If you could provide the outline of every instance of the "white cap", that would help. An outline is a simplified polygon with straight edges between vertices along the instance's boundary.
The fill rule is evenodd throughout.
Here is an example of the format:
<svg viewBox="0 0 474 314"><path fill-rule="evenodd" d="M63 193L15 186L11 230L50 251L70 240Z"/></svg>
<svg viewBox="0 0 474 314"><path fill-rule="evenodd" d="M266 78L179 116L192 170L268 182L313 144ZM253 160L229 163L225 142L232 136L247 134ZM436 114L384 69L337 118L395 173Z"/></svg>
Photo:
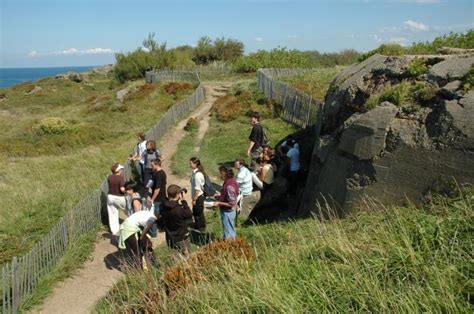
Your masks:
<svg viewBox="0 0 474 314"><path fill-rule="evenodd" d="M119 164L116 169L116 172L118 172L122 170L124 170L124 166L120 164Z"/></svg>

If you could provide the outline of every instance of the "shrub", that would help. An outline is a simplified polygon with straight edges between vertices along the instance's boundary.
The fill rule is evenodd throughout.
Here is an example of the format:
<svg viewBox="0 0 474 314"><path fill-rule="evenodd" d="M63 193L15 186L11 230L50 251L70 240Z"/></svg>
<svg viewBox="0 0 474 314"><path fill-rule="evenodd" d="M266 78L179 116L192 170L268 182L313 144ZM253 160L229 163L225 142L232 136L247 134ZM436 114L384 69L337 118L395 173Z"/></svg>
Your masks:
<svg viewBox="0 0 474 314"><path fill-rule="evenodd" d="M176 291L197 282L211 279L208 275L214 269L222 267L231 264L238 265L243 261L248 263L254 261L256 257L252 248L248 242L242 238L238 238L234 240L228 240L213 242L205 246L182 262L172 267L165 272L163 279L166 285L168 291Z"/></svg>
<svg viewBox="0 0 474 314"><path fill-rule="evenodd" d="M184 130L190 132L198 129L199 127L199 123L196 118L190 117L192 118L189 118L184 128Z"/></svg>
<svg viewBox="0 0 474 314"><path fill-rule="evenodd" d="M404 72L404 76L407 77L416 77L422 74L424 74L428 71L428 67L426 64L425 60L421 59L422 58L417 58L410 63L408 69Z"/></svg>
<svg viewBox="0 0 474 314"><path fill-rule="evenodd" d="M63 134L72 130L72 126L66 121L60 118L56 117L50 117L44 119L40 121L37 127L39 134L50 135L56 135Z"/></svg>
<svg viewBox="0 0 474 314"><path fill-rule="evenodd" d="M233 70L239 73L245 73L254 72L260 68L293 68L298 67L303 68L307 68L312 66L310 58L307 54L297 50L288 50L285 48L276 48L270 51L259 50L258 52L252 53L247 56L239 58L233 63Z"/></svg>
<svg viewBox="0 0 474 314"><path fill-rule="evenodd" d="M175 95L180 91L184 90L188 90L192 88L193 87L191 83L187 82L169 82L164 85L163 88L166 94L171 95Z"/></svg>
<svg viewBox="0 0 474 314"><path fill-rule="evenodd" d="M466 92L474 88L474 67L471 67L470 71L469 72L463 80L463 88Z"/></svg>
<svg viewBox="0 0 474 314"><path fill-rule="evenodd" d="M398 44L382 44L377 48L373 50L361 55L358 60L359 61L363 61L376 54L386 55L397 56L404 55L405 53L405 48Z"/></svg>

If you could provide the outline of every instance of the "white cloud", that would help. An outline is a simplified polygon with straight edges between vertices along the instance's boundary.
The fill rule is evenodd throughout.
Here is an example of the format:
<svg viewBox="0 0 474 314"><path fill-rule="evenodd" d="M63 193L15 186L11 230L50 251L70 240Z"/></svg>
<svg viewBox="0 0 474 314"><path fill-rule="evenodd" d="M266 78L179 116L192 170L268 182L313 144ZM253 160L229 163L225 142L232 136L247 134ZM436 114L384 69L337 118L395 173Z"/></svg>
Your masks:
<svg viewBox="0 0 474 314"><path fill-rule="evenodd" d="M263 38L261 37L257 37L253 39L258 42L262 42L263 40Z"/></svg>
<svg viewBox="0 0 474 314"><path fill-rule="evenodd" d="M28 53L28 57L33 58L38 57L39 55L39 53L38 52L33 50L34 51L32 51Z"/></svg>
<svg viewBox="0 0 474 314"><path fill-rule="evenodd" d="M63 50L50 52L49 55L57 55L57 56L61 55L65 56L74 55L80 56L78 55L86 55L107 54L111 54L115 52L112 49L108 48L97 48L85 49L81 50L74 48L71 48Z"/></svg>
<svg viewBox="0 0 474 314"><path fill-rule="evenodd" d="M402 46L406 46L408 43L408 39L404 37L393 37L388 40L392 43L394 43L398 44Z"/></svg>
<svg viewBox="0 0 474 314"><path fill-rule="evenodd" d="M383 41L381 37L380 37L376 34L374 34L373 37L375 41L379 43Z"/></svg>
<svg viewBox="0 0 474 314"><path fill-rule="evenodd" d="M411 30L416 31L427 31L429 28L425 24L411 20L408 20L404 22L405 27Z"/></svg>

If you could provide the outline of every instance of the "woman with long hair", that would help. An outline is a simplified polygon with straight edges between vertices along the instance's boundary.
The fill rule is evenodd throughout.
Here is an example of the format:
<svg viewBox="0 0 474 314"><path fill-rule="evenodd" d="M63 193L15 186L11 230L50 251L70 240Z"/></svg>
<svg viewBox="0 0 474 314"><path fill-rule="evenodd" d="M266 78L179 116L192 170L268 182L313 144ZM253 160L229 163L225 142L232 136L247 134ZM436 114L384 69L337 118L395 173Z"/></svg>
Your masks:
<svg viewBox="0 0 474 314"><path fill-rule="evenodd" d="M223 226L224 239L236 239L236 231L235 226L237 210L237 203L239 192L239 186L237 182L234 177L232 169L225 166L219 166L219 172L220 178L224 181L222 189L218 199L214 205L220 207L221 220L222 228Z"/></svg>
<svg viewBox="0 0 474 314"><path fill-rule="evenodd" d="M156 142L153 140L149 140L146 144L146 149L143 153L142 158L144 162L144 169L143 182L145 186L147 186L151 177L153 173L153 167L152 162L157 159L162 160L162 157L160 152L157 148L156 146Z"/></svg>
<svg viewBox="0 0 474 314"><path fill-rule="evenodd" d="M195 225L195 229L204 232L206 228L206 222L204 212L204 200L206 196L204 192L205 176L205 172L200 160L196 157L192 157L189 161L190 168L192 169L191 182L192 209Z"/></svg>

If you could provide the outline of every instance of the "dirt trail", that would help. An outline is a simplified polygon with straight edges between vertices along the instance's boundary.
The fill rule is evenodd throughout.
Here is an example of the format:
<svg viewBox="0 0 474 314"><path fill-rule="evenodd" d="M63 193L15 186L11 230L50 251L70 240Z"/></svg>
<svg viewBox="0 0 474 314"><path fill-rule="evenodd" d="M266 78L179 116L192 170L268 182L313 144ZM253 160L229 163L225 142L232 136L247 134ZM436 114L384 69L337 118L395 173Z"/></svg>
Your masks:
<svg viewBox="0 0 474 314"><path fill-rule="evenodd" d="M105 235L95 244L95 248L89 259L75 275L58 284L53 290L52 294L46 299L42 305L29 312L31 313L90 313L98 301L105 296L111 287L125 275L118 269L119 263L118 258L119 254L118 250ZM188 118L185 118L161 140L160 149L165 157L163 168L167 174L167 182L179 185L183 187L189 187L189 178L180 178L172 174L170 167L171 158L176 152L179 143L185 135L184 127ZM205 100L190 116L198 118L199 123L198 140L195 146L195 152L199 151L200 143L209 126L209 111L217 97L224 95L226 90L233 84L226 82L220 83L204 84L206 95ZM157 238L153 241L155 247L164 241L164 233L159 233Z"/></svg>

